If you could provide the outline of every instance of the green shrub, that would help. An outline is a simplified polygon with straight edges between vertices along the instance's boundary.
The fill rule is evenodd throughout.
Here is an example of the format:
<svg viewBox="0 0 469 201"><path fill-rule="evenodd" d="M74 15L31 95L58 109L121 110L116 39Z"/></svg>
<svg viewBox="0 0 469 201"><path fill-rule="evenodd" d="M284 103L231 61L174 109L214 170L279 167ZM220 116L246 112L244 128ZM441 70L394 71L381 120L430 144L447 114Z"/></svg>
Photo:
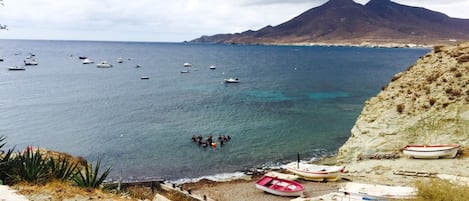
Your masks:
<svg viewBox="0 0 469 201"><path fill-rule="evenodd" d="M52 178L64 181L70 179L74 173L77 168L77 164L72 162L69 158L65 157L61 158L63 157L60 154L56 160L52 157L50 157L48 163L48 167L50 168L51 176Z"/></svg>
<svg viewBox="0 0 469 201"><path fill-rule="evenodd" d="M5 136L0 136L0 180L4 182L5 183L9 183L9 181L8 179L10 174L12 174L12 167L11 169L12 161L12 157L13 149L9 149L6 151L3 150L6 144L6 142L4 142L6 138Z"/></svg>
<svg viewBox="0 0 469 201"><path fill-rule="evenodd" d="M49 173L49 168L47 164L47 160L43 158L39 151L40 150L35 151L35 152L30 149L26 149L24 153L18 153L18 156L13 159L12 167L14 175L11 175L12 178L18 182L21 181L25 181L36 184L40 183L41 184L46 182L50 180Z"/></svg>
<svg viewBox="0 0 469 201"><path fill-rule="evenodd" d="M106 178L110 172L111 168L109 168L105 171L98 177L100 165L100 161L98 161L95 166L95 167L94 171L92 165L85 164L83 168L80 168L72 178L72 179L75 183L77 185L80 187L95 188L99 187Z"/></svg>

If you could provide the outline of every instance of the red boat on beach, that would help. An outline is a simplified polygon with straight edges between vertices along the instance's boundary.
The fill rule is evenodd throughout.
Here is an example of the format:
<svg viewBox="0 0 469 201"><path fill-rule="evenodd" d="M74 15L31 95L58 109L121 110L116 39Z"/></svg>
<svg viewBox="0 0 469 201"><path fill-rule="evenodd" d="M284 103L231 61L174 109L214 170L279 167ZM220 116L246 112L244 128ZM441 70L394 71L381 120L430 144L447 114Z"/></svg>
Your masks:
<svg viewBox="0 0 469 201"><path fill-rule="evenodd" d="M304 190L304 186L296 181L292 181L264 175L261 179L256 182L256 187L259 189L272 194L282 196L301 196Z"/></svg>

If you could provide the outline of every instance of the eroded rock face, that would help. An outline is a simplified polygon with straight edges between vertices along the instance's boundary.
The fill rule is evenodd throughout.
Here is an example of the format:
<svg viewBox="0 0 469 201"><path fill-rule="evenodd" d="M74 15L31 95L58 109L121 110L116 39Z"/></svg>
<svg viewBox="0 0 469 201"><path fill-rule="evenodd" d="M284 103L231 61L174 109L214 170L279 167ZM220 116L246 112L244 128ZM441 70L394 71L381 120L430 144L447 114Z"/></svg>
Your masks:
<svg viewBox="0 0 469 201"><path fill-rule="evenodd" d="M469 146L469 42L453 46L435 46L433 51L417 60L416 64L409 67L406 71L396 74L388 85L376 96L365 102L364 108L351 131L351 138L339 149L338 160L344 162L354 160L361 154L370 154L396 151L408 144L432 144L455 143L465 146Z"/></svg>

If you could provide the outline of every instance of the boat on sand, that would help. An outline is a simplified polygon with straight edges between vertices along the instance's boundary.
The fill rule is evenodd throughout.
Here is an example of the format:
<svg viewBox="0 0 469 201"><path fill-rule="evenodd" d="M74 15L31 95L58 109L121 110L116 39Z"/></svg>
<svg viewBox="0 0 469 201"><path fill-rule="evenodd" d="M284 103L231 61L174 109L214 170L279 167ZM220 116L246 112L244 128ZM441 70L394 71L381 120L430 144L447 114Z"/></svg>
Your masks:
<svg viewBox="0 0 469 201"><path fill-rule="evenodd" d="M292 181L265 175L255 183L256 187L256 188L275 195L284 196L300 196L302 195L304 190L304 186L296 181Z"/></svg>
<svg viewBox="0 0 469 201"><path fill-rule="evenodd" d="M304 163L292 162L288 164L287 163L286 168L287 170L301 177L306 180L319 181L327 180L328 181L335 181L339 179L341 174L344 170L344 167L340 166L333 166L319 165Z"/></svg>
<svg viewBox="0 0 469 201"><path fill-rule="evenodd" d="M403 154L408 156L412 158L425 158L432 159L430 158L436 159L445 157L454 158L455 158L460 148L460 145L456 144L439 144L435 145L408 145L403 148Z"/></svg>

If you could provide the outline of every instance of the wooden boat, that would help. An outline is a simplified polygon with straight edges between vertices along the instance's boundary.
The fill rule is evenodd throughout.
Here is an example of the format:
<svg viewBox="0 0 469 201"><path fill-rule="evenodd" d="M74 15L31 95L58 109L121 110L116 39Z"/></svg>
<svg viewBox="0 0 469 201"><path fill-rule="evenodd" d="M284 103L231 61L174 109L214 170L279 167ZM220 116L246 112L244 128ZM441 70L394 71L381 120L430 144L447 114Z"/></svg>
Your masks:
<svg viewBox="0 0 469 201"><path fill-rule="evenodd" d="M413 158L431 158L436 159L442 157L447 157L452 158L456 157L457 154L459 149L460 149L460 145L456 144L442 144L438 145L408 145L403 148L403 154Z"/></svg>
<svg viewBox="0 0 469 201"><path fill-rule="evenodd" d="M292 162L286 165L286 169L291 172L298 175L304 179L306 180L319 181L327 180L328 181L335 181L339 179L341 174L344 170L344 167L340 166L332 166L320 165L310 164L304 163Z"/></svg>
<svg viewBox="0 0 469 201"><path fill-rule="evenodd" d="M256 182L256 188L275 195L284 196L301 196L304 190L304 186L296 181L292 181L278 178L264 175L261 179Z"/></svg>

